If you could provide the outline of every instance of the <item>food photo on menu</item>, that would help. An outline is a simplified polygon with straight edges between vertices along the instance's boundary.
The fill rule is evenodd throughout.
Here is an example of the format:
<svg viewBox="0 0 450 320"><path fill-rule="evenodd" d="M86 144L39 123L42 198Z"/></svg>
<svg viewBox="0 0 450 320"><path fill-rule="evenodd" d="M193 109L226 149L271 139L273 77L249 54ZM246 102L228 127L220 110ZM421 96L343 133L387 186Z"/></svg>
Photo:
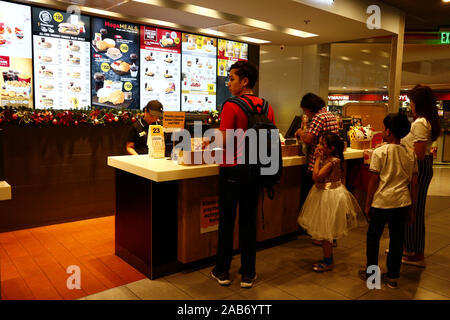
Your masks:
<svg viewBox="0 0 450 320"><path fill-rule="evenodd" d="M34 64L36 104L37 108L71 109L84 108L91 106L90 85L91 78L90 61L90 18L82 15L75 15L54 10L32 7L32 28L33 32Z"/></svg>
<svg viewBox="0 0 450 320"><path fill-rule="evenodd" d="M228 71L232 64L238 61L248 61L248 44L229 40L218 39L217 70L217 103L218 111L221 111L222 106L225 101L232 97L228 89L228 85L227 85L229 77Z"/></svg>
<svg viewBox="0 0 450 320"><path fill-rule="evenodd" d="M141 60L141 73L140 77L141 93L141 109L146 105L148 101L157 100L163 104L165 111L180 111L180 87L179 89L180 77L181 45L181 33L176 31L146 26L141 26L141 48L140 52Z"/></svg>
<svg viewBox="0 0 450 320"><path fill-rule="evenodd" d="M133 109L139 109L139 72L140 68L139 55L139 29L137 25L105 19L93 18L92 29L92 83L92 104L99 107L103 107L120 109L124 108Z"/></svg>
<svg viewBox="0 0 450 320"><path fill-rule="evenodd" d="M0 106L9 106L33 108L32 72L33 74L32 61L31 32L31 7L17 4L0 1L0 71L1 75L0 80Z"/></svg>
<svg viewBox="0 0 450 320"><path fill-rule="evenodd" d="M216 95L217 39L204 36L182 33L182 67L181 82L182 90L181 111L190 111L188 112L216 110Z"/></svg>

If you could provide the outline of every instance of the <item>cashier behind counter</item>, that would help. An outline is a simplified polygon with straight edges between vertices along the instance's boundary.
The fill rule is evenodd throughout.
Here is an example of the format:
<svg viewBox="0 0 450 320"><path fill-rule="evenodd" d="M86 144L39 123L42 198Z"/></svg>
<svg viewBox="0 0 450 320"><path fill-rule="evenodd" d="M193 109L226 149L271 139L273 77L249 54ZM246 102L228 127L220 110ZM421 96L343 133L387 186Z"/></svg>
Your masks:
<svg viewBox="0 0 450 320"><path fill-rule="evenodd" d="M153 100L148 103L144 109L144 117L139 119L134 123L130 129L126 142L126 149L129 155L133 155L144 154L148 154L147 142L149 125L159 124L156 122L162 119L163 115L163 107L161 103L157 100Z"/></svg>

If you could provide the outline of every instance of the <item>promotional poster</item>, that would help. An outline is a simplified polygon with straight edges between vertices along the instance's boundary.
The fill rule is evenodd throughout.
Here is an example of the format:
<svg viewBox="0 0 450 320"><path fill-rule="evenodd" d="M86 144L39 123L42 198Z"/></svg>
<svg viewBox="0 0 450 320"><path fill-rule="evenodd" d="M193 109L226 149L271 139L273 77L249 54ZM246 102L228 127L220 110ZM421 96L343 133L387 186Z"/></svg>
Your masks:
<svg viewBox="0 0 450 320"><path fill-rule="evenodd" d="M92 72L93 76L92 81L92 104L97 107L103 107L120 109L124 108L133 109L140 109L139 82L139 29L138 25L106 19L93 18L92 29Z"/></svg>
<svg viewBox="0 0 450 320"><path fill-rule="evenodd" d="M217 105L220 109L225 101L231 97L227 84L229 79L228 71L232 64L238 61L248 61L248 44L244 43L227 40L219 39L218 42L218 63L217 74L218 78L217 83Z"/></svg>
<svg viewBox="0 0 450 320"><path fill-rule="evenodd" d="M32 59L31 36L31 9L29 6L16 4L0 1L0 71L2 75L0 79L0 106L24 107L33 108L32 85Z"/></svg>
<svg viewBox="0 0 450 320"><path fill-rule="evenodd" d="M216 109L216 91L217 39L211 37L182 33L182 74L181 78L182 88L182 111L188 112L195 111L208 111Z"/></svg>
<svg viewBox="0 0 450 320"><path fill-rule="evenodd" d="M152 100L157 100L161 102L165 111L180 111L180 88L181 36L180 32L145 26L141 26L141 81L140 85L141 95L141 109L143 109L148 102Z"/></svg>
<svg viewBox="0 0 450 320"><path fill-rule="evenodd" d="M49 108L56 109L72 109L85 108L91 106L90 87L90 58L89 37L90 17L47 9L32 8L34 62L36 108L41 109Z"/></svg>

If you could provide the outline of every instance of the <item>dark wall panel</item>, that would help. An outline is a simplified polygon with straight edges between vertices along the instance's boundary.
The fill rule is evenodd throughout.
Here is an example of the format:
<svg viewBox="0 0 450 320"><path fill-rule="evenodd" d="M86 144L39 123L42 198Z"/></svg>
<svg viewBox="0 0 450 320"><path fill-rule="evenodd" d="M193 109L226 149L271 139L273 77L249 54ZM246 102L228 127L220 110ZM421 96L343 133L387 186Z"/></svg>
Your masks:
<svg viewBox="0 0 450 320"><path fill-rule="evenodd" d="M58 126L44 127L7 125L3 127L3 148L4 166L4 178L12 186L12 200L0 202L0 232L96 217L111 215L115 214L115 190L114 169L107 166L107 157L113 155L126 155L125 141L129 126L123 125L97 126L97 127L84 125L67 127Z"/></svg>

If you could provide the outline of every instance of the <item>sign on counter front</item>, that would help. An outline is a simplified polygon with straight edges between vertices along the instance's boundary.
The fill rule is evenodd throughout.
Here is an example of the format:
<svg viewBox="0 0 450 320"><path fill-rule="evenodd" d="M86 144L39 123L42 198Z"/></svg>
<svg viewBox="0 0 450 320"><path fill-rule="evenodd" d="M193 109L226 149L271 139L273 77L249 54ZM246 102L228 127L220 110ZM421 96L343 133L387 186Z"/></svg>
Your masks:
<svg viewBox="0 0 450 320"><path fill-rule="evenodd" d="M201 198L200 227L200 234L216 231L218 230L219 218L219 212L218 195L213 197L209 197Z"/></svg>

